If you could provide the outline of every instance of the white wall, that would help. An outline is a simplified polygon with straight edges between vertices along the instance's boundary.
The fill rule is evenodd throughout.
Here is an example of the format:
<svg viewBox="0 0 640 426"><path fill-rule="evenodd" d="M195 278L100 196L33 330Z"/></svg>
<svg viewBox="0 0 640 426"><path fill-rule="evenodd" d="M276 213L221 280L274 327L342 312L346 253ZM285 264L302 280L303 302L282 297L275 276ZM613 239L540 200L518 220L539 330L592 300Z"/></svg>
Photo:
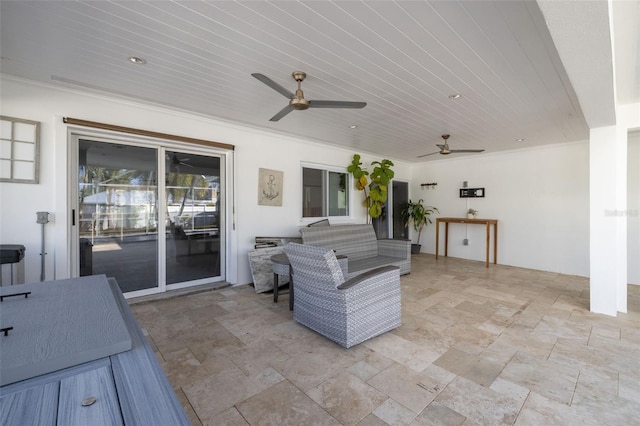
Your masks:
<svg viewBox="0 0 640 426"><path fill-rule="evenodd" d="M40 185L0 183L0 243L5 244L24 244L26 248L26 281L38 281L40 277L40 225L36 224L36 211L51 211L51 223L46 226L46 279L61 279L69 276L69 238L67 201L67 127L61 121L65 116L129 127L221 142L235 145L235 190L236 230L230 233L229 238L232 242L229 281L241 284L252 282L246 253L253 248L254 236L298 235L298 227L302 225L300 216L301 194L301 162L310 162L344 168L350 163L353 151L319 144L257 129L249 128L179 111L44 85L2 76L0 114L41 122L41 156ZM283 207L257 206L258 167L284 171ZM350 221L362 223L366 220L365 211L361 206L361 193L355 193L352 202L354 214ZM394 160L396 178L408 180L410 176L410 166ZM361 152L364 164L368 166L372 160L381 160Z"/></svg>
<svg viewBox="0 0 640 426"><path fill-rule="evenodd" d="M478 209L478 218L494 218L499 220L498 247L498 263L502 264L583 276L589 276L589 151L588 140L574 143L463 157L451 157L413 167L410 195L412 200L423 198L426 204L436 206L440 211L440 217L465 217L467 207ZM451 224L449 228L449 256L485 261L485 231L483 226ZM435 226L431 225L422 234L422 252L435 253ZM465 180L471 188L484 187L486 193L485 198L459 198L459 190ZM434 190L421 190L419 184L427 182L438 182ZM441 225L440 253L443 253L444 225ZM462 245L464 237L469 237L470 246Z"/></svg>
<svg viewBox="0 0 640 426"><path fill-rule="evenodd" d="M628 165L627 170L628 174L627 183L628 187L627 192L627 228L628 236L627 241L628 247L627 251L628 283L638 285L640 285L640 187L640 131L630 132L628 139Z"/></svg>

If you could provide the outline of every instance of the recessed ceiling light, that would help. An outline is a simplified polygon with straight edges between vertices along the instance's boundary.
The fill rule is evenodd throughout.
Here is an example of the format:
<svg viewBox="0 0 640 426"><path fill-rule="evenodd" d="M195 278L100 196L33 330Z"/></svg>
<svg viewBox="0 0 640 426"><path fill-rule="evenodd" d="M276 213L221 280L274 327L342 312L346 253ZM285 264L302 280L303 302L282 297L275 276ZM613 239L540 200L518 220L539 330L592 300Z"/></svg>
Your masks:
<svg viewBox="0 0 640 426"><path fill-rule="evenodd" d="M350 127L348 128L352 129L356 129L357 127L357 125L353 124L348 126Z"/></svg>
<svg viewBox="0 0 640 426"><path fill-rule="evenodd" d="M133 56L128 57L129 61L135 64L140 64L140 65L148 63L147 62L144 58Z"/></svg>
<svg viewBox="0 0 640 426"><path fill-rule="evenodd" d="M523 138L518 138L514 140L517 142L522 142L526 140Z"/></svg>
<svg viewBox="0 0 640 426"><path fill-rule="evenodd" d="M449 99L454 100L460 99L463 96L460 94L451 94L453 95L449 95Z"/></svg>

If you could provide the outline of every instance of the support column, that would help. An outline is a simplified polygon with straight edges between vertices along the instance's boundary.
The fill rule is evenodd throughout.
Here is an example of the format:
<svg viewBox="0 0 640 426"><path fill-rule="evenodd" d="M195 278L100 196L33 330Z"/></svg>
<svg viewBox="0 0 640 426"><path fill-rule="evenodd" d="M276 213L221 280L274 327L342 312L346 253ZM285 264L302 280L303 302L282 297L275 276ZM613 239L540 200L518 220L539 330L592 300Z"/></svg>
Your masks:
<svg viewBox="0 0 640 426"><path fill-rule="evenodd" d="M590 311L615 316L618 311L626 312L627 283L626 208L626 130L614 125L590 129Z"/></svg>

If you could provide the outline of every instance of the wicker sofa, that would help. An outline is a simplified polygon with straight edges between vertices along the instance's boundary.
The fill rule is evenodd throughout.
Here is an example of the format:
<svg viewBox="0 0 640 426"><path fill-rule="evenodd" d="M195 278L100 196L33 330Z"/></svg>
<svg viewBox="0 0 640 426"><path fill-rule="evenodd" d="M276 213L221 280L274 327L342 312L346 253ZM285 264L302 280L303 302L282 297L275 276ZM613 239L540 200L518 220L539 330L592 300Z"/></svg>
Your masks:
<svg viewBox="0 0 640 426"><path fill-rule="evenodd" d="M332 249L338 255L346 255L348 259L348 279L365 272L383 266L399 266L401 275L411 273L411 245L409 240L399 239L377 239L372 224L350 224L348 225L337 225L301 228L300 232L302 237L303 244Z"/></svg>

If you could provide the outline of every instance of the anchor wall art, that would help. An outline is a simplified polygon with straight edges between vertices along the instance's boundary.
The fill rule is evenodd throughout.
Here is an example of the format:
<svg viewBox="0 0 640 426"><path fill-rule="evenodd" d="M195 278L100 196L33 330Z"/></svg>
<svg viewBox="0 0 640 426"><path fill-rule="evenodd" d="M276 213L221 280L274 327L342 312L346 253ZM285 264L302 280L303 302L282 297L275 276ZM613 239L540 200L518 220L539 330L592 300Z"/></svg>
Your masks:
<svg viewBox="0 0 640 426"><path fill-rule="evenodd" d="M258 205L273 206L282 206L283 171L280 171L260 168L259 171L258 198Z"/></svg>

